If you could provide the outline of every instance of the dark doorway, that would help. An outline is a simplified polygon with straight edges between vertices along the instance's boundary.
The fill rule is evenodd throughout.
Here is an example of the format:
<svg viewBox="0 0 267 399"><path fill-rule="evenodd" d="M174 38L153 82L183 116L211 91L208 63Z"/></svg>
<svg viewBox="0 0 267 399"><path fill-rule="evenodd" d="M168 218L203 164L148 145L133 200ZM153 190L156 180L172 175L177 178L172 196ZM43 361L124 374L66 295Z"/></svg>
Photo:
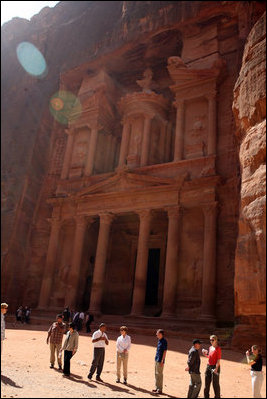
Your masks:
<svg viewBox="0 0 267 399"><path fill-rule="evenodd" d="M147 276L146 291L145 305L151 305L153 306L158 305L158 291L159 277L160 255L160 248L156 248L154 249L149 249L148 264Z"/></svg>

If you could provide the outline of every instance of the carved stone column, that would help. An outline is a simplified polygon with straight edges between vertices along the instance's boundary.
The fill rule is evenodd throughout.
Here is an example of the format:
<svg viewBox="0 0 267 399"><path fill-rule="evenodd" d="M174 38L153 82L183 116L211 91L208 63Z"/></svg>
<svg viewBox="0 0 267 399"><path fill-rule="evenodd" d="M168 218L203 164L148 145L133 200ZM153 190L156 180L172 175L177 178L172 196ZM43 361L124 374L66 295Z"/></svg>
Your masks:
<svg viewBox="0 0 267 399"><path fill-rule="evenodd" d="M55 265L57 253L61 223L58 218L51 218L51 230L48 248L45 268L41 286L38 308L43 309L47 309L49 303L54 274Z"/></svg>
<svg viewBox="0 0 267 399"><path fill-rule="evenodd" d="M151 210L144 210L139 212L140 222L138 244L137 257L135 275L133 297L131 315L140 315L142 314L145 302L146 289L147 271L148 256L149 246L150 226L151 218Z"/></svg>
<svg viewBox="0 0 267 399"><path fill-rule="evenodd" d="M160 162L163 163L165 162L165 150L166 144L167 126L167 121L163 121L165 122L162 122L160 130L160 138L159 142L160 154Z"/></svg>
<svg viewBox="0 0 267 399"><path fill-rule="evenodd" d="M107 254L109 239L111 225L114 215L110 213L100 214L100 225L98 239L96 255L94 271L92 287L90 302L90 312L95 313L101 313L101 308L103 289L105 278L105 271Z"/></svg>
<svg viewBox="0 0 267 399"><path fill-rule="evenodd" d="M122 136L120 151L119 161L119 165L117 166L121 167L124 165L128 154L128 149L130 134L131 126L130 121L125 121L123 125L123 129Z"/></svg>
<svg viewBox="0 0 267 399"><path fill-rule="evenodd" d="M84 237L87 226L88 221L85 216L77 216L76 219L75 237L74 238L72 258L71 263L71 267L68 278L67 290L65 303L71 308L76 308L76 299L79 280L80 274L80 270L82 254L83 249Z"/></svg>
<svg viewBox="0 0 267 399"><path fill-rule="evenodd" d="M85 168L85 175L88 176L92 175L94 166L95 155L97 143L98 133L98 128L95 124L91 129L91 133L89 142L89 146L87 154L87 158Z"/></svg>
<svg viewBox="0 0 267 399"><path fill-rule="evenodd" d="M67 138L67 142L66 151L65 150L63 165L61 175L61 179L67 179L68 177L71 159L73 149L74 135L74 131L70 129L65 129L65 133L66 132L68 136Z"/></svg>
<svg viewBox="0 0 267 399"><path fill-rule="evenodd" d="M183 159L183 155L184 137L184 130L183 132L184 124L184 101L180 101L176 100L177 111L176 118L176 130L175 137L174 162L179 161Z"/></svg>
<svg viewBox="0 0 267 399"><path fill-rule="evenodd" d="M202 287L202 296L201 317L208 319L213 319L215 315L216 291L216 226L217 206L217 202L214 203L203 205L204 219L204 253L203 264Z"/></svg>
<svg viewBox="0 0 267 399"><path fill-rule="evenodd" d="M215 92L211 93L210 94L210 95L206 97L208 100L208 155L215 155L216 153L216 93Z"/></svg>
<svg viewBox="0 0 267 399"><path fill-rule="evenodd" d="M174 316L176 311L176 293L177 289L178 267L178 259L179 237L179 223L180 207L179 206L168 209L168 213L169 222L168 225L168 229L167 252L166 257L165 276L164 285L163 308L162 314L161 316L165 317Z"/></svg>
<svg viewBox="0 0 267 399"><path fill-rule="evenodd" d="M146 166L148 162L149 151L150 133L151 121L151 117L147 116L145 119L144 124L144 129L143 136L141 153L140 166Z"/></svg>

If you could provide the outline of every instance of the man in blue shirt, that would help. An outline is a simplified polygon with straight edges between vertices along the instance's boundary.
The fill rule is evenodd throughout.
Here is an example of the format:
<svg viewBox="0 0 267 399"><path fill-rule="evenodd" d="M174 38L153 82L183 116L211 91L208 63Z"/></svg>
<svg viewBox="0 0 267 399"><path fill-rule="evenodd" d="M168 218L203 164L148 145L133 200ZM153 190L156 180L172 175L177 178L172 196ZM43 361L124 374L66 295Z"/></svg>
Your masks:
<svg viewBox="0 0 267 399"><path fill-rule="evenodd" d="M155 359L155 387L156 388L151 391L161 394L162 393L163 381L163 368L164 366L167 349L167 342L165 338L164 337L164 330L161 329L157 330L156 335L158 339L158 343L157 348Z"/></svg>

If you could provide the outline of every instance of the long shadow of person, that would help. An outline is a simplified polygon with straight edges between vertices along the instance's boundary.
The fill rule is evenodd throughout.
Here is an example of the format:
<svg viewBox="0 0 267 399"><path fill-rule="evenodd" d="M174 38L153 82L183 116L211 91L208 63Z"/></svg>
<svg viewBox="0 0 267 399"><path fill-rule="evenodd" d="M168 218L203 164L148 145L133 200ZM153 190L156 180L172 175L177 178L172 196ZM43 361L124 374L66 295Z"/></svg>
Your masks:
<svg viewBox="0 0 267 399"><path fill-rule="evenodd" d="M133 389L134 390L144 393L149 394L152 396L157 396L158 398L159 394L155 393L154 393L143 388L137 387L131 384L127 384L128 387ZM163 392L164 393L160 394L166 397L173 398L177 399L177 396L173 396L165 393Z"/></svg>
<svg viewBox="0 0 267 399"><path fill-rule="evenodd" d="M69 380L74 381L74 382L83 384L90 387L91 388L97 388L97 385L92 384L87 381L83 380L83 377L75 374L71 374L68 376L64 376ZM63 374L62 374L63 376L65 375Z"/></svg>
<svg viewBox="0 0 267 399"><path fill-rule="evenodd" d="M17 388L23 388L23 387L16 384L13 380L6 376L2 375L1 376L1 382L2 382L7 385L10 385Z"/></svg>
<svg viewBox="0 0 267 399"><path fill-rule="evenodd" d="M101 384L102 385L109 387L112 391L125 392L131 395L136 395L128 390L130 389L119 387L121 386L111 384L107 382L102 382L96 381L96 382Z"/></svg>

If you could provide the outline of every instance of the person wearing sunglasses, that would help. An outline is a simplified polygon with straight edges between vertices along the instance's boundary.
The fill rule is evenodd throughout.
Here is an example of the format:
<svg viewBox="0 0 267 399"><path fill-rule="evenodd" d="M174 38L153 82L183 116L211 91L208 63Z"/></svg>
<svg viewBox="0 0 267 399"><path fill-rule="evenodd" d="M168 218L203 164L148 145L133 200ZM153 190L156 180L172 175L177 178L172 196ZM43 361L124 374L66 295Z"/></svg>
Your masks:
<svg viewBox="0 0 267 399"><path fill-rule="evenodd" d="M202 349L202 354L208 358L208 362L207 367L205 373L205 379L204 398L209 398L210 386L212 380L215 398L220 398L220 388L219 381L220 369L221 349L218 344L218 339L216 335L210 335L210 341L211 345L208 350Z"/></svg>

